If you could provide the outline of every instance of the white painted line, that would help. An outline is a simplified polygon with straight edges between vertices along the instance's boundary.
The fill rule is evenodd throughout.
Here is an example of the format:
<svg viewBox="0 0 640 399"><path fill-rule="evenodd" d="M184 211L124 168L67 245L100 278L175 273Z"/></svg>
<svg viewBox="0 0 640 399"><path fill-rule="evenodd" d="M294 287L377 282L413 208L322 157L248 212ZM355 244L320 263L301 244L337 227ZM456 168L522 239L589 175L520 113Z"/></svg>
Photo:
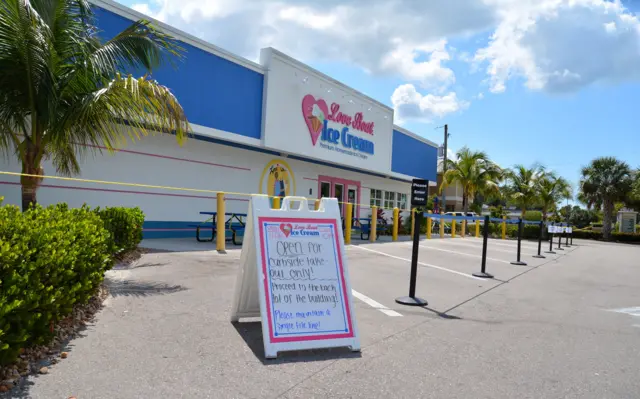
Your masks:
<svg viewBox="0 0 640 399"><path fill-rule="evenodd" d="M433 246L420 245L420 247L431 249L439 251L447 252L455 254L473 257L480 258L482 258L482 255L464 253L440 248L432 247ZM485 258L488 260L490 260L503 263L510 264L510 262L505 260L488 257Z"/></svg>
<svg viewBox="0 0 640 399"><path fill-rule="evenodd" d="M517 240L512 240L513 244L511 244L504 242L494 242L498 240L499 239L493 239L489 241L490 246L491 245L498 245L513 248L517 248ZM537 250L537 244L535 244L528 242L521 242L521 246L522 248L533 249ZM470 241L474 241L480 243L481 243L481 239L475 239L475 238L470 240ZM548 245L548 241L543 241L543 248L544 246L544 242L547 242L547 246Z"/></svg>
<svg viewBox="0 0 640 399"><path fill-rule="evenodd" d="M387 307L368 297L363 294L356 291L352 289L352 295L359 299L365 303L387 315L393 317L401 317L402 315L396 311L392 310Z"/></svg>
<svg viewBox="0 0 640 399"><path fill-rule="evenodd" d="M439 270L459 275L476 280L486 281L486 279L478 278L469 274L464 273L442 267L434 265L421 262L418 262L418 264L426 267L430 267ZM403 258L398 256L392 255L379 251L359 246L352 245L348 248L355 248L375 253L400 260L406 261L407 262L411 262L411 259Z"/></svg>
<svg viewBox="0 0 640 399"><path fill-rule="evenodd" d="M444 241L441 242L444 243L454 245L458 245L477 248L481 248L481 246L476 245L476 243L472 243L469 244L461 242L452 242L448 240ZM497 248L492 248L492 247L488 245L488 251L494 251L512 254L516 252L517 248L517 247L512 250L509 250ZM537 254L534 252L526 252L526 254L523 250L524 255L532 255ZM440 243L440 241L428 241L426 242ZM529 250L529 248L522 248L525 249ZM481 243L477 243L478 244L483 244Z"/></svg>

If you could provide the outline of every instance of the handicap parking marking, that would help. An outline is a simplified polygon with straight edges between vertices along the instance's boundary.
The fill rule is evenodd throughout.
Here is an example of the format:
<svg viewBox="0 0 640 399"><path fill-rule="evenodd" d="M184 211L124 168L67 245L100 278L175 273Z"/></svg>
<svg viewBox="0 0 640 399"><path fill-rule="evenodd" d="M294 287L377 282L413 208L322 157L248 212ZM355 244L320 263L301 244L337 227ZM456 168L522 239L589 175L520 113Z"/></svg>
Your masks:
<svg viewBox="0 0 640 399"><path fill-rule="evenodd" d="M418 261L417 263L422 266L429 267L434 269L451 273L466 277L475 280L486 281L486 279L479 278L469 274L449 269L435 265L430 264ZM359 246L352 245L348 248L357 248L357 249L375 253L392 258L408 262L411 262L411 259L388 254L387 253Z"/></svg>
<svg viewBox="0 0 640 399"><path fill-rule="evenodd" d="M352 295L375 309L380 311L388 316L393 317L402 317L402 314L390 309L389 308L370 298L363 294L356 291L352 289Z"/></svg>
<svg viewBox="0 0 640 399"><path fill-rule="evenodd" d="M482 255L472 254L450 250L420 244L420 247L439 251L451 253L458 255L462 255L471 257L482 258ZM503 263L510 264L510 262L506 260L488 257L485 259L489 260ZM408 243L406 244L410 244L412 243Z"/></svg>

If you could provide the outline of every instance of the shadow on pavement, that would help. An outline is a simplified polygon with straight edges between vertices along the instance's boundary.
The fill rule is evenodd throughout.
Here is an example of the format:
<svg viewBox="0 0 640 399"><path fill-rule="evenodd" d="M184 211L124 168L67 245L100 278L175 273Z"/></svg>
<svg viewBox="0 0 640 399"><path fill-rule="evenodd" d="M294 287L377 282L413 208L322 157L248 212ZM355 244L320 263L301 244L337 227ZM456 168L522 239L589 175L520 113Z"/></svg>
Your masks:
<svg viewBox="0 0 640 399"><path fill-rule="evenodd" d="M247 344L257 358L265 365L274 365L288 363L308 362L350 358L362 358L361 352L353 352L348 348L337 348L291 351L278 353L278 359L265 359L261 322L257 321L255 322L236 322L232 324L238 333Z"/></svg>
<svg viewBox="0 0 640 399"><path fill-rule="evenodd" d="M105 279L105 284L109 290L109 294L113 297L125 296L140 297L145 297L149 296L170 294L186 290L188 289L180 285L169 285L165 283L133 280L117 280L107 277Z"/></svg>

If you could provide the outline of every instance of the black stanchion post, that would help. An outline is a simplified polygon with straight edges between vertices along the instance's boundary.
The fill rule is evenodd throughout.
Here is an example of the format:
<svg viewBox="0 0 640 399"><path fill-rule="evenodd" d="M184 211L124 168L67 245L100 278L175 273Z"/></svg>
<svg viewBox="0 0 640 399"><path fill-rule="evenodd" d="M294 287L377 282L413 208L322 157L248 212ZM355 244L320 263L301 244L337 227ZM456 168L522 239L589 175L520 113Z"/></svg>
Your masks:
<svg viewBox="0 0 640 399"><path fill-rule="evenodd" d="M481 272L479 273L473 273L473 276L483 278L493 278L494 276L486 272L486 258L488 238L489 228L489 224L490 216L486 215L484 220L483 233L483 247L482 251ZM476 220L476 223L479 223L479 220Z"/></svg>
<svg viewBox="0 0 640 399"><path fill-rule="evenodd" d="M573 234L571 230L570 237L570 244L573 245Z"/></svg>
<svg viewBox="0 0 640 399"><path fill-rule="evenodd" d="M565 247L572 247L569 244L569 235L568 231L569 225L567 225L567 230L565 230Z"/></svg>
<svg viewBox="0 0 640 399"><path fill-rule="evenodd" d="M554 252L553 249L553 242L554 236L553 232L549 231L550 230L556 226L550 226L549 225L550 229L548 229L549 233L549 251L545 251L545 253L552 254L556 254L555 250Z"/></svg>
<svg viewBox="0 0 640 399"><path fill-rule="evenodd" d="M541 255L542 239L544 228L544 223L542 220L540 223L539 235L538 246L538 251L537 255L532 256L535 258L546 258L545 256Z"/></svg>
<svg viewBox="0 0 640 399"><path fill-rule="evenodd" d="M561 231L558 235L558 248L557 246L556 250L563 250L565 249L561 247L562 232Z"/></svg>
<svg viewBox="0 0 640 399"><path fill-rule="evenodd" d="M415 219L411 266L409 296L396 298L395 301L400 304L412 306L424 306L428 305L427 301L415 296L417 272L418 256L420 232L421 231L420 224L423 215L422 212L415 212ZM428 180L414 179L412 183L411 194L411 202L412 206L425 206L427 200Z"/></svg>
<svg viewBox="0 0 640 399"><path fill-rule="evenodd" d="M518 227L518 231L517 252L517 259L515 262L511 262L511 264L516 265L527 265L527 263L521 261L521 239L523 227L523 223L522 218L519 218Z"/></svg>

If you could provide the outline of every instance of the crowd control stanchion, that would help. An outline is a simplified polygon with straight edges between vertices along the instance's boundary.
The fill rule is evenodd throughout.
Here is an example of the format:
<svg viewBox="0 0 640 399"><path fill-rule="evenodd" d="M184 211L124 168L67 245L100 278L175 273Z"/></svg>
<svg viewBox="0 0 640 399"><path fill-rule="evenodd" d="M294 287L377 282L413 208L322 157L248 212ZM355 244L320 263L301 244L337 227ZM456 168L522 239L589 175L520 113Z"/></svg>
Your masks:
<svg viewBox="0 0 640 399"><path fill-rule="evenodd" d="M557 246L556 250L563 250L565 249L561 247L562 231L561 229L558 235L558 248ZM562 227L559 228L562 229Z"/></svg>
<svg viewBox="0 0 640 399"><path fill-rule="evenodd" d="M567 228L565 230L565 247L571 247L571 245L569 243L569 226L567 226Z"/></svg>
<svg viewBox="0 0 640 399"><path fill-rule="evenodd" d="M396 302L400 304L412 306L424 306L428 305L427 301L415 296L419 245L420 233L420 224L423 214L422 212L415 212L415 225L413 237L413 242L410 277L409 296L400 297L395 299ZM428 184L427 180L414 179L412 183L411 196L411 200L412 206L424 206L426 203L426 195Z"/></svg>
<svg viewBox="0 0 640 399"><path fill-rule="evenodd" d="M535 258L546 258L545 256L541 255L542 239L544 228L544 223L542 220L540 223L539 235L538 244L538 251L537 255L532 256Z"/></svg>
<svg viewBox="0 0 640 399"><path fill-rule="evenodd" d="M486 272L486 258L488 238L489 228L489 216L487 215L484 220L483 233L483 247L482 252L481 273L473 273L473 276L483 278L493 278L494 276ZM480 220L474 221L479 225Z"/></svg>
<svg viewBox="0 0 640 399"><path fill-rule="evenodd" d="M522 218L519 218L518 227L518 231L517 252L517 259L515 262L511 262L511 264L516 265L520 265L525 266L528 264L526 263L521 261L521 239L523 227L523 223Z"/></svg>
<svg viewBox="0 0 640 399"><path fill-rule="evenodd" d="M573 236L572 229L571 227L570 238L570 244L573 245Z"/></svg>
<svg viewBox="0 0 640 399"><path fill-rule="evenodd" d="M549 251L545 251L545 253L552 254L556 254L555 250L554 252L553 249L553 242L554 236L555 226L551 225L548 227L549 239Z"/></svg>

